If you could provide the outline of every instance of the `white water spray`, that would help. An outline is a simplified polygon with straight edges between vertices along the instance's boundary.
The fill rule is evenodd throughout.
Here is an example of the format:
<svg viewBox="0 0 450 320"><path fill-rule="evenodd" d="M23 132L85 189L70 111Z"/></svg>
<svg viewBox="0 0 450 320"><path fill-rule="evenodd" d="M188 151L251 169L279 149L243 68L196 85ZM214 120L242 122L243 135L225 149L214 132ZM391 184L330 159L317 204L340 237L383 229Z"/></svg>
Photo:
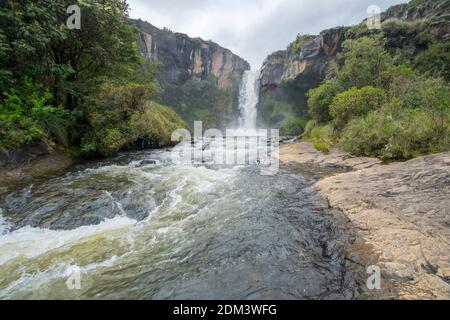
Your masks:
<svg viewBox="0 0 450 320"><path fill-rule="evenodd" d="M259 80L260 76L260 70L256 71L245 71L240 87L239 100L239 106L241 113L240 124L240 128L246 130L256 130L257 109L257 105L259 101L259 96L260 84Z"/></svg>

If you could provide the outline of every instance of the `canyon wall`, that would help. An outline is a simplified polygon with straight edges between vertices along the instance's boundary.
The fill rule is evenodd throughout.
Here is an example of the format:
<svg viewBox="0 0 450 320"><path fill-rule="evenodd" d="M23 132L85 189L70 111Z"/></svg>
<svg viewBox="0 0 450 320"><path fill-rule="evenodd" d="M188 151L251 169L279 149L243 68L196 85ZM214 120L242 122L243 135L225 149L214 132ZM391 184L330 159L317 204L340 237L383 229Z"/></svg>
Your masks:
<svg viewBox="0 0 450 320"><path fill-rule="evenodd" d="M277 51L269 55L263 63L261 74L261 83L262 91L261 102L278 100L291 105L294 113L298 115L306 115L307 109L305 93L309 90L316 87L323 81L334 77L339 66L336 58L345 40L351 37L347 32L352 27L337 27L323 31L318 35L307 35L299 36L284 50ZM426 21L429 34L437 41L450 41L450 0L413 0L408 3L391 7L381 15L381 22L391 19L397 19L403 21ZM415 45L420 37L414 34L407 35L389 39L389 34L385 34L388 40L392 40L389 44L393 50L404 45ZM363 21L359 26L361 30L365 28L367 21ZM265 119L266 124L272 125L275 123L267 123L269 119ZM415 47L420 48L420 44Z"/></svg>
<svg viewBox="0 0 450 320"><path fill-rule="evenodd" d="M205 80L210 76L214 76L220 89L232 89L238 86L244 72L250 69L249 63L229 50L222 47L212 41L208 41L198 38L191 38L184 34L172 32L166 29L161 30L146 22L139 20L135 22L139 30L139 41L142 54L150 61L157 59L162 63L162 71L166 80L172 84L181 85L190 80Z"/></svg>
<svg viewBox="0 0 450 320"><path fill-rule="evenodd" d="M181 115L192 129L193 121L203 121L205 127L224 128L237 124L240 114L238 104L239 88L244 72L250 69L249 63L229 50L220 46L216 43L198 38L190 38L185 34L173 32L167 29L160 29L147 22L135 19L134 23L139 31L139 46L142 54L150 62L158 61L160 65L160 73L159 77L163 93L159 101L171 107Z"/></svg>

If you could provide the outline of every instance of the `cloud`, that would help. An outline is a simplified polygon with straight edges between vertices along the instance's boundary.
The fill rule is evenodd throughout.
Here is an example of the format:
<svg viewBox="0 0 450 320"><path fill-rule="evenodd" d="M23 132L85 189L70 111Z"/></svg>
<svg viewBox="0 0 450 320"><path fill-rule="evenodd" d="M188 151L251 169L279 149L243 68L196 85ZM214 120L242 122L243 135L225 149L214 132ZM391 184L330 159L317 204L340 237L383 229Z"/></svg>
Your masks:
<svg viewBox="0 0 450 320"><path fill-rule="evenodd" d="M130 14L132 18L139 18L147 21L160 28L167 27L174 31L185 33L192 37L200 37L206 40L212 40L229 49L249 61L254 69L259 68L267 55L277 50L286 48L289 43L294 40L297 34L317 34L322 30L336 26L356 24L368 16L367 9L369 5L377 5L383 10L392 5L406 2L406 0L264 0L192 0L188 1L176 0L128 0L130 7Z"/></svg>

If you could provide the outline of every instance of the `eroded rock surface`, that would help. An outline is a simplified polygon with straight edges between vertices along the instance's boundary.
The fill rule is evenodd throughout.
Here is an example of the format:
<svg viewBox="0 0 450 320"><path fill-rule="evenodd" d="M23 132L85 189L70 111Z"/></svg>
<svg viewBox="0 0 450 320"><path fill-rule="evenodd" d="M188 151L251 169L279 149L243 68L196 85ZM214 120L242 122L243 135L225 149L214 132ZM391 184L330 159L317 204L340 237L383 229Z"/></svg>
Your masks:
<svg viewBox="0 0 450 320"><path fill-rule="evenodd" d="M450 299L450 152L427 156L405 162L382 165L375 159L371 163L370 158L349 158L346 154L335 151L327 155L317 151L307 143L297 143L284 146L281 150L280 159L285 161L339 165L356 164L347 166L355 171L340 174L326 178L314 185L329 202L330 206L340 209L346 214L358 231L358 235L362 237L378 256L378 264L382 270L383 279L393 283L398 290L400 299Z"/></svg>
<svg viewBox="0 0 450 320"><path fill-rule="evenodd" d="M264 62L262 67L261 78L261 86L266 87L272 85L277 85L283 82L294 81L297 87L305 89L309 89L316 86L326 78L331 78L334 74L330 63L336 56L340 49L342 44L345 39L345 31L348 29L344 27L338 27L323 31L318 35L307 41L299 48L295 49L292 43L285 51L278 51L268 56Z"/></svg>
<svg viewBox="0 0 450 320"><path fill-rule="evenodd" d="M280 152L280 160L286 162L309 163L317 164L328 167L342 167L351 170L357 170L377 166L381 164L380 160L375 158L361 157L354 157L349 154L334 148L328 153L317 151L311 143L303 141L296 142L282 145Z"/></svg>
<svg viewBox="0 0 450 320"><path fill-rule="evenodd" d="M65 152L57 148L50 146L43 140L36 140L25 144L15 150L7 152L0 152L0 196L7 191L10 185L14 185L25 184L36 177L46 175L66 169L74 163L75 159Z"/></svg>

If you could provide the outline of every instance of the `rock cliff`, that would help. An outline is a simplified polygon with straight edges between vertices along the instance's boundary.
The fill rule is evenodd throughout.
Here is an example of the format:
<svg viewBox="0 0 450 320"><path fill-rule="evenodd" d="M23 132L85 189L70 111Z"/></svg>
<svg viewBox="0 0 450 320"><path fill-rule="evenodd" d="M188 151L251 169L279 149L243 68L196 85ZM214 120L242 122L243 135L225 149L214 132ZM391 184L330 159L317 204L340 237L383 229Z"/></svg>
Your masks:
<svg viewBox="0 0 450 320"><path fill-rule="evenodd" d="M446 0L413 0L407 4L403 4L391 7L387 10L381 16L382 21L393 18L410 21L415 20L426 19L430 21L430 30L435 37L445 41L450 40L450 1Z"/></svg>
<svg viewBox="0 0 450 320"><path fill-rule="evenodd" d="M162 63L162 72L164 77L170 84L181 85L190 80L204 80L213 75L217 80L218 88L235 90L239 85L242 75L245 71L250 69L249 63L229 50L222 47L211 41L206 41L199 38L191 38L184 34L180 33L175 33L166 29L161 30L147 22L140 20L133 21L139 30L139 42L142 54L150 61L157 59Z"/></svg>
<svg viewBox="0 0 450 320"><path fill-rule="evenodd" d="M321 83L323 80L331 78L335 75L336 65L336 56L341 49L342 44L346 39L346 31L350 28L344 27L339 27L322 31L319 35L311 36L300 36L284 50L275 52L267 57L263 64L261 74L261 86L268 91L275 91L273 95L281 96L280 91L284 90L280 85L294 86L298 90L305 92ZM408 21L426 19L429 23L427 28L435 38L447 42L450 38L450 0L414 0L408 3L391 7L385 12L381 14L381 21L395 18ZM303 103L296 107L305 109L307 105ZM360 25L365 26L365 20Z"/></svg>
<svg viewBox="0 0 450 320"><path fill-rule="evenodd" d="M323 31L317 36L312 36L299 46L294 41L285 51L278 51L270 55L263 63L261 78L261 84L264 86L295 80L297 86L307 89L318 85L325 78L333 75L333 69L330 62L335 58L345 38L346 27L339 27ZM301 41L300 37L297 41Z"/></svg>

